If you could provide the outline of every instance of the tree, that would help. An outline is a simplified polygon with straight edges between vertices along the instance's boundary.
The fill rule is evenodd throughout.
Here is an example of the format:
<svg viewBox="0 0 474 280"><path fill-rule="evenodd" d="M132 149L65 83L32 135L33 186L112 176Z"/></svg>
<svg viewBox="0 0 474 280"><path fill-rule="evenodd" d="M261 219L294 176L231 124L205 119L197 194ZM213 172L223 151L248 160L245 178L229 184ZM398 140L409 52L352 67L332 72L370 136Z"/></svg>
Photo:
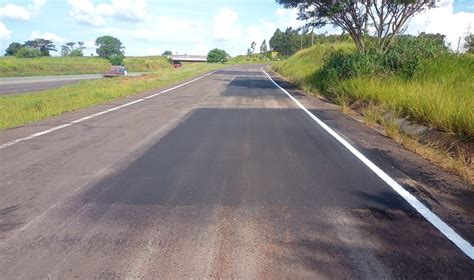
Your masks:
<svg viewBox="0 0 474 280"><path fill-rule="evenodd" d="M218 48L212 50L208 53L207 60L208 62L213 63L223 63L227 62L229 56L226 52L225 50L219 49L216 49Z"/></svg>
<svg viewBox="0 0 474 280"><path fill-rule="evenodd" d="M464 39L464 48L466 52L470 53L474 53L474 34L468 34Z"/></svg>
<svg viewBox="0 0 474 280"><path fill-rule="evenodd" d="M286 8L298 8L298 19L306 21L305 28L319 28L328 24L331 24L339 27L349 34L359 51L366 51L366 45L363 38L368 34L370 29L374 30L372 35L375 39L375 47L382 52L386 52L393 44L397 36L405 31L408 20L418 13L435 6L436 0L343 0L336 1L331 0L275 0Z"/></svg>
<svg viewBox="0 0 474 280"><path fill-rule="evenodd" d="M290 27L283 32L279 29L277 29L269 41L271 49L275 51L280 53L285 56L289 56L293 54L300 49L301 44L300 43L300 34L298 34L298 30L293 29Z"/></svg>
<svg viewBox="0 0 474 280"><path fill-rule="evenodd" d="M114 37L110 36L103 36L96 39L95 44L98 47L96 51L99 56L100 57L105 58L110 60L112 56L124 56L124 48L125 48L120 40Z"/></svg>
<svg viewBox="0 0 474 280"><path fill-rule="evenodd" d="M251 48L251 53L254 54L256 49L256 43L254 40L251 44L250 50Z"/></svg>
<svg viewBox="0 0 474 280"><path fill-rule="evenodd" d="M39 50L42 54L42 56L50 56L50 51L57 51L56 47L55 46L52 41L45 39L38 38L38 39L26 41L24 45L25 47Z"/></svg>
<svg viewBox="0 0 474 280"><path fill-rule="evenodd" d="M69 54L69 56L74 57L80 57L84 56L83 51L83 50L79 48L76 48L72 50Z"/></svg>
<svg viewBox="0 0 474 280"><path fill-rule="evenodd" d="M61 48L61 56L69 56L71 51L69 47L66 45L62 45Z"/></svg>
<svg viewBox="0 0 474 280"><path fill-rule="evenodd" d="M5 56L15 56L18 51L18 50L22 48L22 44L21 44L17 42L12 42L5 51Z"/></svg>
<svg viewBox="0 0 474 280"><path fill-rule="evenodd" d="M78 47L76 47L76 43L74 42L69 42L62 46L61 47L61 55L64 56L73 56L77 57L79 56L83 56L83 50L85 49L84 44L84 42L77 42Z"/></svg>
<svg viewBox="0 0 474 280"><path fill-rule="evenodd" d="M262 53L262 54L267 52L268 51L267 46L266 40L263 40L262 45L260 47L260 53Z"/></svg>
<svg viewBox="0 0 474 280"><path fill-rule="evenodd" d="M113 55L109 58L109 62L110 61L112 65L123 65L124 63L124 57L123 55L119 55L115 54Z"/></svg>
<svg viewBox="0 0 474 280"><path fill-rule="evenodd" d="M43 54L39 49L28 47L22 47L16 52L15 56L18 58L35 58L43 56Z"/></svg>
<svg viewBox="0 0 474 280"><path fill-rule="evenodd" d="M162 54L162 56L171 56L172 54L172 52L168 50L166 52L165 50Z"/></svg>

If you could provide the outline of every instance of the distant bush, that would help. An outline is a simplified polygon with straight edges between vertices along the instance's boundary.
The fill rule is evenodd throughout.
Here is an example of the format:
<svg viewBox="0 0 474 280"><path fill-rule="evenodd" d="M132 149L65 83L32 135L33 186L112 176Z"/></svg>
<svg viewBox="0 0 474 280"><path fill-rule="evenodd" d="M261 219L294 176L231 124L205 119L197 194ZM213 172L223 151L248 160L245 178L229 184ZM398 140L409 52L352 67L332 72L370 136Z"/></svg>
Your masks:
<svg viewBox="0 0 474 280"><path fill-rule="evenodd" d="M216 49L218 48L212 50L208 53L207 60L208 62L213 63L223 63L227 62L229 56L226 52L225 50L219 49Z"/></svg>
<svg viewBox="0 0 474 280"><path fill-rule="evenodd" d="M22 47L16 52L15 56L18 58L35 58L43 56L43 54L40 50L33 48L26 47Z"/></svg>
<svg viewBox="0 0 474 280"><path fill-rule="evenodd" d="M122 55L117 55L113 54L115 55L110 56L109 60L112 65L116 65L119 66L124 64L124 56Z"/></svg>

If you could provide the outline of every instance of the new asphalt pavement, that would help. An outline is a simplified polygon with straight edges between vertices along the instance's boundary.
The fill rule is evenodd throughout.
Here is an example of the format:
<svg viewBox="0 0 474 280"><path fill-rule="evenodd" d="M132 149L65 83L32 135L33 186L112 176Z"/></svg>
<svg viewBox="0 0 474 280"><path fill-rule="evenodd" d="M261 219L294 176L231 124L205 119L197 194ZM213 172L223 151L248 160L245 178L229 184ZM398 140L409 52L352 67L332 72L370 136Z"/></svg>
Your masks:
<svg viewBox="0 0 474 280"><path fill-rule="evenodd" d="M0 279L52 279L89 278L176 279L203 278L281 279L285 278L324 279L331 278L348 279L437 278L470 279L474 278L474 262L426 220L386 183L303 111L260 70L262 66L237 66L216 72L186 85L113 111L79 122L75 120L154 94L149 93L75 112L15 129L0 132L0 145L20 139L24 140L0 149ZM24 139L29 136L64 124L71 124L51 132ZM341 135L351 143L351 135ZM354 127L362 125L354 121Z"/></svg>

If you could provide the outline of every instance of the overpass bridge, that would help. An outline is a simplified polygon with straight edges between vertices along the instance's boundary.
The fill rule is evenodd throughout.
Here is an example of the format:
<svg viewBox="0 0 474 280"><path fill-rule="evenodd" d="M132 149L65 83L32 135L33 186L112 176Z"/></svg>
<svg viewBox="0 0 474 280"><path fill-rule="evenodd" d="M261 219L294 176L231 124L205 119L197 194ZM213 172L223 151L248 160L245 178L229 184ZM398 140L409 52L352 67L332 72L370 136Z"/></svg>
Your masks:
<svg viewBox="0 0 474 280"><path fill-rule="evenodd" d="M172 55L171 58L173 64L178 64L182 62L207 62L207 56L203 55Z"/></svg>

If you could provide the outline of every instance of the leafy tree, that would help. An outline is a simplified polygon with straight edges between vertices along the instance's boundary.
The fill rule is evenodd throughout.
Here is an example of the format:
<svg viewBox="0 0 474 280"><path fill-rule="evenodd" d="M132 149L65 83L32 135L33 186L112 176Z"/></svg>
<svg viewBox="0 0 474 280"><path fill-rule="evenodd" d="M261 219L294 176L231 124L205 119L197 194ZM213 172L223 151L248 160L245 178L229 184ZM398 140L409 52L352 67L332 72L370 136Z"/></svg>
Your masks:
<svg viewBox="0 0 474 280"><path fill-rule="evenodd" d="M110 60L113 56L124 56L124 48L125 48L120 40L114 37L110 36L103 36L96 39L95 44L98 47L96 51L99 56L100 57L105 58Z"/></svg>
<svg viewBox="0 0 474 280"><path fill-rule="evenodd" d="M169 50L165 51L162 53L162 56L171 56L172 54L173 53Z"/></svg>
<svg viewBox="0 0 474 280"><path fill-rule="evenodd" d="M124 63L124 57L123 55L119 55L115 54L113 55L109 58L109 62L110 61L112 65L123 65Z"/></svg>
<svg viewBox="0 0 474 280"><path fill-rule="evenodd" d="M256 43L254 40L251 44L251 47L250 48L252 52L252 54L254 54L256 49Z"/></svg>
<svg viewBox="0 0 474 280"><path fill-rule="evenodd" d="M468 34L464 39L464 48L466 52L470 53L474 53L474 34Z"/></svg>
<svg viewBox="0 0 474 280"><path fill-rule="evenodd" d="M218 48L212 50L208 53L207 60L208 62L213 63L223 63L227 62L229 56L226 52L225 50L219 49L216 49Z"/></svg>
<svg viewBox="0 0 474 280"><path fill-rule="evenodd" d="M385 52L391 47L398 35L402 33L406 28L406 22L416 14L435 6L436 0L386 0L382 1L364 0L341 0L337 1L331 0L275 0L286 8L298 8L298 19L306 21L305 28L318 28L330 24L337 26L347 32L359 50L366 51L366 45L363 38L369 33L369 25L374 31L372 35L376 40L375 45L378 50Z"/></svg>
<svg viewBox="0 0 474 280"><path fill-rule="evenodd" d="M300 49L301 45L300 40L300 35L297 30L293 29L288 27L284 33L279 29L277 29L269 41L271 49L280 53L285 56L289 56L293 54Z"/></svg>
<svg viewBox="0 0 474 280"><path fill-rule="evenodd" d="M69 47L66 45L62 45L61 48L61 56L69 56L71 51Z"/></svg>
<svg viewBox="0 0 474 280"><path fill-rule="evenodd" d="M79 48L76 48L72 50L69 54L69 56L74 57L80 57L84 56L83 52L84 51Z"/></svg>
<svg viewBox="0 0 474 280"><path fill-rule="evenodd" d="M28 47L22 47L16 52L15 56L18 58L35 58L43 56L43 54L39 49Z"/></svg>
<svg viewBox="0 0 474 280"><path fill-rule="evenodd" d="M84 42L77 42L78 47L76 47L76 43L74 42L69 42L62 46L61 47L61 55L64 56L83 56L83 50L85 49L84 44Z"/></svg>
<svg viewBox="0 0 474 280"><path fill-rule="evenodd" d="M56 47L55 46L52 41L45 39L38 38L38 39L26 41L24 45L25 47L39 50L42 54L42 56L50 56L50 51L57 51Z"/></svg>
<svg viewBox="0 0 474 280"><path fill-rule="evenodd" d="M17 51L22 48L22 44L21 44L17 42L12 42L5 51L5 56L12 56L16 55Z"/></svg>
<svg viewBox="0 0 474 280"><path fill-rule="evenodd" d="M262 45L260 47L260 53L262 53L262 54L267 52L268 50L266 40L263 40Z"/></svg>

